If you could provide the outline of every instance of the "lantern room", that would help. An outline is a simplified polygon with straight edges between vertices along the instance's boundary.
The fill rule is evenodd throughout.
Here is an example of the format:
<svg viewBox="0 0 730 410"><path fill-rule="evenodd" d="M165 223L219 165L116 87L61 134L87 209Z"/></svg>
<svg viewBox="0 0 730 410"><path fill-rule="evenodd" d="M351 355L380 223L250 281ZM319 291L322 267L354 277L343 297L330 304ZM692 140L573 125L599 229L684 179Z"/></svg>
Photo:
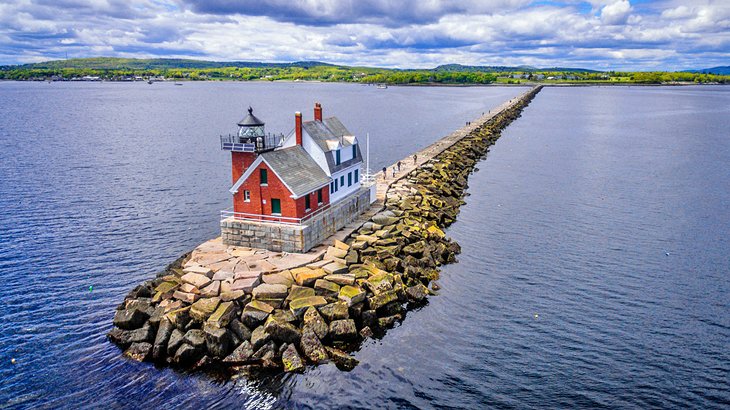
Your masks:
<svg viewBox="0 0 730 410"><path fill-rule="evenodd" d="M238 124L239 129L235 135L221 136L221 149L234 152L247 152L260 153L270 151L278 147L283 139L283 134L277 135L265 134L265 123L253 114L253 109L249 106L248 113Z"/></svg>

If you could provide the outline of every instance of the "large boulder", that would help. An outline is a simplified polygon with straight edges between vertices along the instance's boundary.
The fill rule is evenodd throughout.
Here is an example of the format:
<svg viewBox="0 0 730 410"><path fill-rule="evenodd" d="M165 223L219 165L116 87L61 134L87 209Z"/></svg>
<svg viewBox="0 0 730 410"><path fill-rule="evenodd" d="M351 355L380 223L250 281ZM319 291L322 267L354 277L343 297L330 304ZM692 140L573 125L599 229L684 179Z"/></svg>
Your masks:
<svg viewBox="0 0 730 410"><path fill-rule="evenodd" d="M122 310L117 310L113 320L113 324L121 329L127 330L131 330L139 328L147 321L150 315L146 310L146 307L139 304L133 304Z"/></svg>
<svg viewBox="0 0 730 410"><path fill-rule="evenodd" d="M186 343L182 343L175 353L172 360L180 365L188 365L195 362L195 361L200 355L201 350L191 345Z"/></svg>
<svg viewBox="0 0 730 410"><path fill-rule="evenodd" d="M349 371L353 369L359 364L358 360L350 356L345 352L339 349L331 347L326 347L326 351L339 370Z"/></svg>
<svg viewBox="0 0 730 410"><path fill-rule="evenodd" d="M254 299L271 299L286 298L288 291L288 287L283 284L275 284L263 283L254 288L252 292Z"/></svg>
<svg viewBox="0 0 730 410"><path fill-rule="evenodd" d="M267 284L279 284L284 285L289 288L293 283L293 279L290 272L287 270L283 272L263 274L262 276L263 282Z"/></svg>
<svg viewBox="0 0 730 410"><path fill-rule="evenodd" d="M132 343L128 349L123 353L124 356L129 358L140 362L148 360L151 354L152 350L152 344L145 342L140 342L136 343Z"/></svg>
<svg viewBox="0 0 730 410"><path fill-rule="evenodd" d="M295 285L292 286L286 299L288 301L296 299L308 297L315 296L315 292L314 288Z"/></svg>
<svg viewBox="0 0 730 410"><path fill-rule="evenodd" d="M285 372L298 372L303 371L305 367L304 363L297 350L295 344L289 344L287 348L282 355L282 361Z"/></svg>
<svg viewBox="0 0 730 410"><path fill-rule="evenodd" d="M251 339L251 330L240 321L236 319L234 319L229 323L228 328L232 330L238 338L242 341L247 341Z"/></svg>
<svg viewBox="0 0 730 410"><path fill-rule="evenodd" d="M326 305L328 302L324 297L320 296L310 296L312 297L307 297L295 299L290 301L289 306L291 311L296 317L300 317L308 308L313 306L316 307Z"/></svg>
<svg viewBox="0 0 730 410"><path fill-rule="evenodd" d="M207 350L212 356L221 358L226 356L230 350L231 335L229 330L225 328L216 327L207 323L205 324L204 329Z"/></svg>
<svg viewBox="0 0 730 410"><path fill-rule="evenodd" d="M336 261L323 266L322 270L324 271L325 275L321 276L323 277L327 275L338 274L344 274L348 272L347 265Z"/></svg>
<svg viewBox="0 0 730 410"><path fill-rule="evenodd" d="M297 285L302 286L312 286L316 280L322 278L328 274L322 269L311 269L304 267L300 268L292 269L291 273Z"/></svg>
<svg viewBox="0 0 730 410"><path fill-rule="evenodd" d="M330 337L334 340L338 341L342 341L351 340L357 337L357 329L354 320L350 319L345 319L343 320L335 320L330 323L329 332Z"/></svg>
<svg viewBox="0 0 730 410"><path fill-rule="evenodd" d="M379 318L378 319L378 326L383 329L391 327L395 324L395 322L402 319L402 315L400 314L394 314L396 315L387 316Z"/></svg>
<svg viewBox="0 0 730 410"><path fill-rule="evenodd" d="M341 288L338 295L338 299L344 302L349 306L352 306L365 300L366 294L360 287L347 285Z"/></svg>
<svg viewBox="0 0 730 410"><path fill-rule="evenodd" d="M147 324L138 329L130 330L121 330L118 332L111 332L108 337L115 343L123 347L127 347L133 343L152 342L155 336L155 329Z"/></svg>
<svg viewBox="0 0 730 410"><path fill-rule="evenodd" d="M269 342L260 347L253 355L251 359L257 359L259 363L262 367L277 367L277 366L274 360L276 356L277 352L276 346L273 341L269 341Z"/></svg>
<svg viewBox="0 0 730 410"><path fill-rule="evenodd" d="M316 295L322 296L326 298L332 298L332 299L336 298L340 290L340 286L334 283L324 279L318 279L315 283L314 287Z"/></svg>
<svg viewBox="0 0 730 410"><path fill-rule="evenodd" d="M279 342L294 343L298 342L301 336L300 331L292 324L282 319L271 316L267 321L264 327L266 333L268 333L275 340Z"/></svg>
<svg viewBox="0 0 730 410"><path fill-rule="evenodd" d="M403 252L416 258L421 258L426 250L426 245L424 241L419 241L412 244L408 245L403 248Z"/></svg>
<svg viewBox="0 0 730 410"><path fill-rule="evenodd" d="M342 301L338 301L318 308L320 313L326 320L330 322L334 320L345 319L349 317L349 312L347 303Z"/></svg>
<svg viewBox="0 0 730 410"><path fill-rule="evenodd" d="M393 216L389 216L383 213L379 213L372 217L372 221L377 224L385 226L389 225L393 225L399 221L399 218Z"/></svg>
<svg viewBox="0 0 730 410"><path fill-rule="evenodd" d="M220 299L217 297L213 297L211 298L204 298L200 299L194 303L191 307L190 312L191 317L195 320L199 322L203 322L209 318L215 311L220 303Z"/></svg>
<svg viewBox="0 0 730 410"><path fill-rule="evenodd" d="M249 341L244 341L230 354L224 359L223 358L223 363L230 364L241 364L246 362L254 353L254 349Z"/></svg>
<svg viewBox="0 0 730 410"><path fill-rule="evenodd" d="M154 360L158 361L164 359L166 355L167 347L170 337L172 333L175 328L173 324L168 319L163 319L160 323L157 332L153 345L152 356Z"/></svg>
<svg viewBox="0 0 730 410"><path fill-rule="evenodd" d="M266 303L257 300L253 300L245 306L241 315L241 320L247 327L253 328L257 326L265 320L271 312L273 312L274 308Z"/></svg>
<svg viewBox="0 0 730 410"><path fill-rule="evenodd" d="M181 279L184 283L187 283L192 285L198 289L201 289L211 283L211 279L205 275L197 273L191 272L182 276Z"/></svg>
<svg viewBox="0 0 730 410"><path fill-rule="evenodd" d="M416 285L408 287L405 292L409 300L415 302L419 302L425 299L429 293L428 288L421 283L416 284Z"/></svg>
<svg viewBox="0 0 730 410"><path fill-rule="evenodd" d="M207 323L213 326L221 328L226 327L234 318L237 311L235 303L230 301L221 303L219 305L210 317L208 318Z"/></svg>
<svg viewBox="0 0 730 410"><path fill-rule="evenodd" d="M376 310L384 306L389 303L394 301L398 299L396 292L391 290L374 296L369 298L368 299L369 308L372 310Z"/></svg>
<svg viewBox="0 0 730 410"><path fill-rule="evenodd" d="M312 330L305 327L303 331L299 346L301 350L308 359L310 361L316 364L328 359L327 353L319 338L317 336Z"/></svg>
<svg viewBox="0 0 730 410"><path fill-rule="evenodd" d="M324 320L319 313L315 307L309 307L306 311L303 318L303 326L312 330L316 334L319 339L323 339L327 334L329 330L328 324Z"/></svg>
<svg viewBox="0 0 730 410"><path fill-rule="evenodd" d="M191 329L184 335L183 342L192 346L198 349L202 349L206 345L205 335L204 331L200 329Z"/></svg>
<svg viewBox="0 0 730 410"><path fill-rule="evenodd" d="M250 342L254 350L256 350L271 340L271 335L265 330L265 326L262 325L254 329L251 336Z"/></svg>
<svg viewBox="0 0 730 410"><path fill-rule="evenodd" d="M180 330L176 328L172 332L169 338L167 346L167 355L172 356L176 353L178 348L180 347L183 342L184 337L184 333L180 331Z"/></svg>
<svg viewBox="0 0 730 410"><path fill-rule="evenodd" d="M335 247L329 246L324 257L325 260L340 259L344 259L347 254L347 250L346 249L342 249Z"/></svg>
<svg viewBox="0 0 730 410"><path fill-rule="evenodd" d="M386 272L371 276L364 284L373 294L377 295L388 291L392 289L393 275Z"/></svg>
<svg viewBox="0 0 730 410"><path fill-rule="evenodd" d="M351 273L345 274L337 274L329 275L324 278L328 281L342 286L345 285L353 285L355 282L355 275Z"/></svg>

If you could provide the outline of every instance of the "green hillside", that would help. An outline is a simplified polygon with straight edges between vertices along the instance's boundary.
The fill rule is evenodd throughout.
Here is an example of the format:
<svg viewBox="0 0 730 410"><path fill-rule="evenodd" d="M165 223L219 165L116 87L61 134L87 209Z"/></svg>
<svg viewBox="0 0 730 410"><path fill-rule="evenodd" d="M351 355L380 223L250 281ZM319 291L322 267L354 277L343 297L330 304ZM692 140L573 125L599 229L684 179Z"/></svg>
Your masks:
<svg viewBox="0 0 730 410"><path fill-rule="evenodd" d="M187 59L133 59L101 57L50 61L39 63L10 66L0 66L0 80L45 81L103 80L112 81L133 81L141 79L187 81L215 80L254 81L275 81L279 80L403 84L449 84L472 85L497 83L502 84L541 83L568 84L633 84L730 83L727 67L720 67L692 72L603 72L579 68L538 68L527 66L469 66L457 64L442 65L431 69L397 69L341 66L315 61L306 61L286 63L242 62L223 62Z"/></svg>

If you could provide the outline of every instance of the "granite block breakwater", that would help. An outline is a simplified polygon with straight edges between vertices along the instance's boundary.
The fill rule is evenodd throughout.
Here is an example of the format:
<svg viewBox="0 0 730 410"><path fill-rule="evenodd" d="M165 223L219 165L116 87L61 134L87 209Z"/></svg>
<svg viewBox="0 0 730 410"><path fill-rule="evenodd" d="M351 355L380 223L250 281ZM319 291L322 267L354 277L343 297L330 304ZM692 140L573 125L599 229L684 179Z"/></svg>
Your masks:
<svg viewBox="0 0 730 410"><path fill-rule="evenodd" d="M332 361L341 369L350 369L358 363L348 352L354 351L364 339L381 335L404 317L409 307L417 306L438 289L439 266L455 261L461 247L446 237L444 229L454 222L462 204L469 174L500 136L500 131L519 116L521 111L541 89L536 87L515 100L467 134L389 186L385 197L384 208L342 242L337 241L328 249L322 260L291 269L265 272L255 271L240 272L220 270L194 263L195 254L186 254L154 278L140 285L130 292L114 314L114 329L107 335L132 359L195 369L217 368L231 375L268 369L300 372L306 365Z"/></svg>

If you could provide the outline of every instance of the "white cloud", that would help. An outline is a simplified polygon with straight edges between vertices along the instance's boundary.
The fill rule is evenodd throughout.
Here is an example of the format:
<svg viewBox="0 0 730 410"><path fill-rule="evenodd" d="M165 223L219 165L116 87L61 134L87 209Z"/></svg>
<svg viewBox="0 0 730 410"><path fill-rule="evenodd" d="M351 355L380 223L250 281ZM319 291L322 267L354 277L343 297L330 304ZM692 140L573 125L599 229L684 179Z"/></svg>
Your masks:
<svg viewBox="0 0 730 410"><path fill-rule="evenodd" d="M579 0L566 0L568 5L530 5L530 0L471 1L467 2L426 0L413 3L417 9L409 11L384 0L364 2L372 9L361 18L346 9L350 17L330 20L330 25L301 24L296 15L287 17L233 13L206 14L193 8L181 7L177 0L82 1L76 0L17 0L0 4L0 63L28 62L70 56L189 57L219 60L286 61L301 60L318 60L342 64L409 67L429 67L449 63L489 65L582 66L589 68L638 69L663 64L668 68L700 67L725 64L730 58L730 4L725 0L661 0L656 3L636 3L632 6L627 0L589 0L590 10L586 12ZM345 5L354 2L335 3L312 0L298 1L267 2L283 10L295 3L300 7L311 6L317 15L332 16ZM377 16L389 7L398 12L387 19Z"/></svg>
<svg viewBox="0 0 730 410"><path fill-rule="evenodd" d="M601 19L605 24L616 25L625 24L631 12L632 8L628 0L617 0L603 7L600 14Z"/></svg>

